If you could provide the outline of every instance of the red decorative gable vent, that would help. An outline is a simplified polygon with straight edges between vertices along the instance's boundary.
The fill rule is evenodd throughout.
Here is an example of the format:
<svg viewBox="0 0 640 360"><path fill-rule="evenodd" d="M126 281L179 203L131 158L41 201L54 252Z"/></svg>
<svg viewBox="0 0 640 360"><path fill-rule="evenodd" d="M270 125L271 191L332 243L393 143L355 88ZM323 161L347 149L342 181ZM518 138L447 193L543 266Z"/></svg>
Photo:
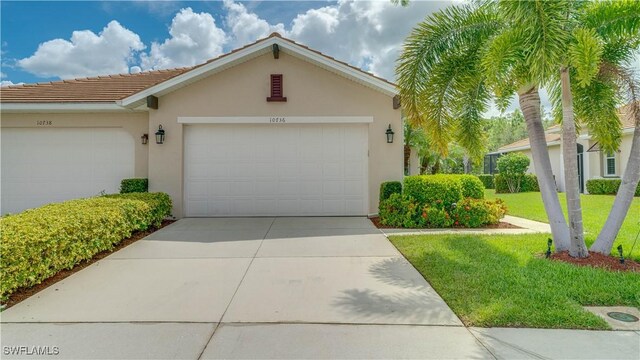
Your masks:
<svg viewBox="0 0 640 360"><path fill-rule="evenodd" d="M287 98L283 96L283 74L271 74L271 96L266 98L268 102L272 102L276 101L283 102L287 101Z"/></svg>

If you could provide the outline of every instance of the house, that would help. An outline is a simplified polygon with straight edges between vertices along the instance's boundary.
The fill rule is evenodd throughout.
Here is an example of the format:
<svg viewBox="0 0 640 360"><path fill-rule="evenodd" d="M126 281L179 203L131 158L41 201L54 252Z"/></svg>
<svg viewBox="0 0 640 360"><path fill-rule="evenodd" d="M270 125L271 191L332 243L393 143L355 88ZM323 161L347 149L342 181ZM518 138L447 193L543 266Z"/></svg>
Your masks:
<svg viewBox="0 0 640 360"><path fill-rule="evenodd" d="M631 111L631 107L628 105L620 108L620 115L622 131L622 139L619 150L613 153L608 153L601 150L598 143L586 132L581 133L577 139L578 147L578 166L580 190L585 194L587 180L597 178L621 178L624 173L631 149L635 120ZM558 190L564 192L565 188L562 151L562 130L560 125L554 125L546 130L546 139L553 173L555 177ZM499 156L511 152L521 152L525 154L532 160L528 172L535 173L535 169L531 155L529 139L523 139L504 146L489 154L485 158L485 173L493 173L495 169L495 162Z"/></svg>
<svg viewBox="0 0 640 360"><path fill-rule="evenodd" d="M13 213L52 202L118 191L121 178L149 178L149 190L166 192L172 197L174 217L223 216L328 215L367 215L377 212L380 182L403 179L403 134L397 85L275 34L199 65L191 67L6 87L1 89L2 213Z"/></svg>

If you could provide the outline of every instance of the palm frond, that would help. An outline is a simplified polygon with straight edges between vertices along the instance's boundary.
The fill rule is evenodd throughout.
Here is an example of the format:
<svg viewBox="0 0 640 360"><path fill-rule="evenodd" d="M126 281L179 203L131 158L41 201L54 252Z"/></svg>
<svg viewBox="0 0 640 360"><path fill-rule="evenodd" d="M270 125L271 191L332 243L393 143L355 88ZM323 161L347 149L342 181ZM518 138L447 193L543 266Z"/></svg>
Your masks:
<svg viewBox="0 0 640 360"><path fill-rule="evenodd" d="M602 58L603 48L603 42L599 35L593 29L583 28L576 28L573 32L573 40L569 45L569 56L571 64L576 69L576 75L574 78L580 86L588 86L593 78L597 75Z"/></svg>

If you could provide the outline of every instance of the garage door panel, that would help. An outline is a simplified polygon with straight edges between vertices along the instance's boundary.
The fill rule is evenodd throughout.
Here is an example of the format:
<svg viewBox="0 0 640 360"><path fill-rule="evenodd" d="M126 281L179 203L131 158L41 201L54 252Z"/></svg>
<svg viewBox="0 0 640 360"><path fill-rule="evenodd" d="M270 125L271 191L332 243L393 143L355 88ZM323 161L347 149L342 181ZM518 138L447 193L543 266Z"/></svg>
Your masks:
<svg viewBox="0 0 640 360"><path fill-rule="evenodd" d="M103 191L117 193L121 179L134 177L135 146L133 137L123 129L115 128L2 128L2 213L15 212L49 203L84 197L94 196Z"/></svg>
<svg viewBox="0 0 640 360"><path fill-rule="evenodd" d="M186 216L241 216L270 215L363 215L367 213L367 126L363 124L259 124L201 124L185 126L185 202ZM222 145L214 144L212 138L202 134L214 134L232 149L226 158L211 154ZM201 181L209 183L206 195L199 189L195 198L191 187L198 187ZM206 209L201 204L202 200L198 196L206 196ZM353 156L347 156L346 149L358 152ZM345 194L352 196L354 200L345 198Z"/></svg>

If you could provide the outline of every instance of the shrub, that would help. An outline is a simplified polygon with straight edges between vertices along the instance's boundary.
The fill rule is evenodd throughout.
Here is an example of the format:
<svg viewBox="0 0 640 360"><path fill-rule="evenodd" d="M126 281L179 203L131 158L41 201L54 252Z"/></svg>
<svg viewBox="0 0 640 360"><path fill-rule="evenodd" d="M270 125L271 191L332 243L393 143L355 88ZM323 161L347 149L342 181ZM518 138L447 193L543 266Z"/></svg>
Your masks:
<svg viewBox="0 0 640 360"><path fill-rule="evenodd" d="M500 157L497 161L497 167L500 174L506 183L510 193L515 193L520 192L520 188L523 177L529 166L530 162L529 158L525 154L514 152Z"/></svg>
<svg viewBox="0 0 640 360"><path fill-rule="evenodd" d="M455 225L472 228L475 228L490 224L497 224L501 218L506 214L506 207L504 203L501 199L491 200L481 199L465 198L464 200L460 201L452 212L455 221Z"/></svg>
<svg viewBox="0 0 640 360"><path fill-rule="evenodd" d="M617 194L618 189L621 184L621 179L591 179L586 182L586 187L589 194L600 195L613 195ZM640 196L640 184L638 184L634 196Z"/></svg>
<svg viewBox="0 0 640 360"><path fill-rule="evenodd" d="M419 227L436 228L447 228L453 225L454 221L451 217L445 210L436 208L437 207L431 207L427 205L423 207L418 223Z"/></svg>
<svg viewBox="0 0 640 360"><path fill-rule="evenodd" d="M533 174L524 174L521 178L519 192L538 192L540 191L538 182L537 177ZM501 174L496 174L494 177L494 182L496 193L509 193L510 190L506 181L505 177Z"/></svg>
<svg viewBox="0 0 640 360"><path fill-rule="evenodd" d="M4 300L17 288L34 286L64 269L68 269L102 251L111 249L122 240L131 236L134 231L144 230L153 224L157 224L170 213L171 203L169 196L160 192L153 194L136 194L116 195L74 200L44 206L1 218L0 223L2 230L0 237L2 244L0 260L0 298Z"/></svg>
<svg viewBox="0 0 640 360"><path fill-rule="evenodd" d="M388 226L412 228L418 226L419 216L418 211L419 207L415 199L405 194L400 194L396 193L391 195L388 199L381 201L379 209L379 215L381 224Z"/></svg>
<svg viewBox="0 0 640 360"><path fill-rule="evenodd" d="M484 174L480 175L477 175L478 178L483 184L486 189L494 189L494 176L490 174Z"/></svg>
<svg viewBox="0 0 640 360"><path fill-rule="evenodd" d="M467 175L463 174L461 175L449 175L455 178L458 178L461 183L462 189L462 195L464 198L469 197L477 199L483 199L485 187L478 177L474 175Z"/></svg>
<svg viewBox="0 0 640 360"><path fill-rule="evenodd" d="M390 181L386 182L383 182L380 186L380 191L379 200L380 202L387 199L393 194L400 194L402 191L402 183L399 181Z"/></svg>
<svg viewBox="0 0 640 360"><path fill-rule="evenodd" d="M148 179L144 178L133 178L129 179L122 179L120 187L120 194L131 193L143 193L148 191Z"/></svg>
<svg viewBox="0 0 640 360"><path fill-rule="evenodd" d="M172 206L172 202L170 196L165 193L158 192L156 193L137 193L117 194L105 195L106 198L124 199L142 201L150 206L150 212L148 218L150 223L154 226L159 226L165 218L171 214Z"/></svg>
<svg viewBox="0 0 640 360"><path fill-rule="evenodd" d="M420 207L427 205L441 209L449 209L453 203L456 203L462 199L462 184L460 180L454 176L450 175L418 175L414 176L407 176L404 180L404 193L416 200Z"/></svg>

